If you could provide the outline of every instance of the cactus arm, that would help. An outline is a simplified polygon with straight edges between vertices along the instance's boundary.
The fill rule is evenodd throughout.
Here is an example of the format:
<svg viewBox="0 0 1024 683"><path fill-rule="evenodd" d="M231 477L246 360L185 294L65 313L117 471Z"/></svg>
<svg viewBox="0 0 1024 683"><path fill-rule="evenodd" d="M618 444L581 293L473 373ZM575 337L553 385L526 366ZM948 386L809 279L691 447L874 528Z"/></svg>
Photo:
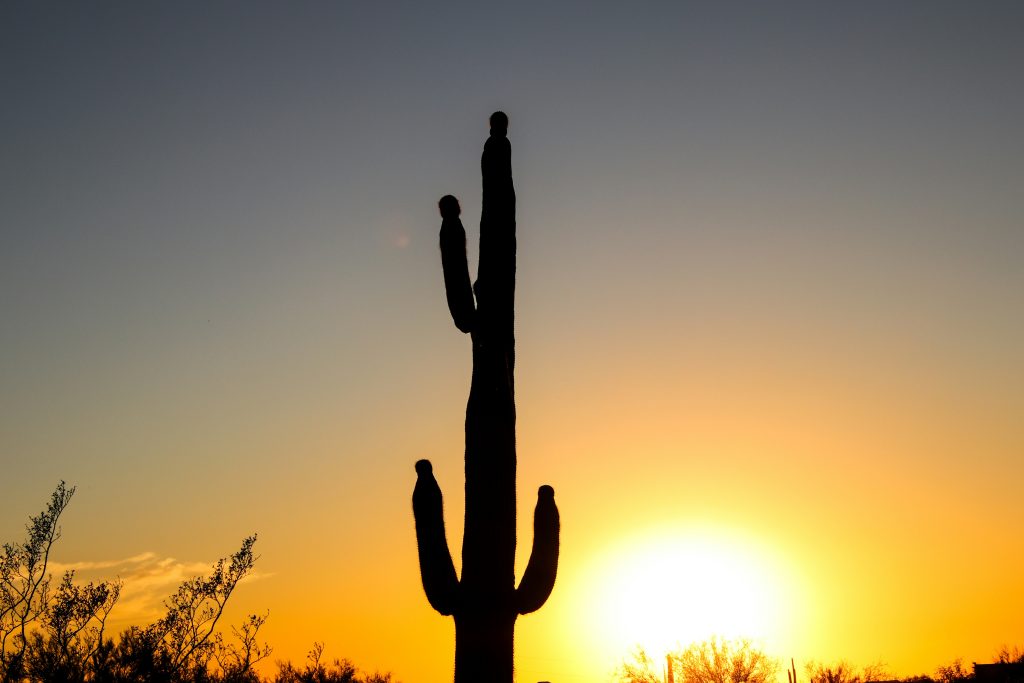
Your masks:
<svg viewBox="0 0 1024 683"><path fill-rule="evenodd" d="M413 494L413 507L422 582L426 596L431 606L440 613L447 616L454 613L457 606L459 586L445 534L442 494L432 472L432 466L428 460L421 460L416 463L417 479Z"/></svg>
<svg viewBox="0 0 1024 683"><path fill-rule="evenodd" d="M447 194L438 204L442 217L442 224L440 232L440 247L448 307L457 328L465 334L472 330L476 312L473 293L470 283L466 253L466 232L459 217L461 210L456 198Z"/></svg>
<svg viewBox="0 0 1024 683"><path fill-rule="evenodd" d="M539 488L534 520L534 538L530 559L516 593L516 609L519 614L525 614L538 610L545 602L552 591L556 579L559 545L560 518L554 499L554 492L552 487L546 485Z"/></svg>

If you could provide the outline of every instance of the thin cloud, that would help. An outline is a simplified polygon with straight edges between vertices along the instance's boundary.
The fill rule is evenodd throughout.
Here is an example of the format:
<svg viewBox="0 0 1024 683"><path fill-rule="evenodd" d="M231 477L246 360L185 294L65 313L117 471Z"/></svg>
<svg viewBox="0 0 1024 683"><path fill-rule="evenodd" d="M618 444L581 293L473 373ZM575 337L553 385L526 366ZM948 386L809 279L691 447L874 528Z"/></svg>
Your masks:
<svg viewBox="0 0 1024 683"><path fill-rule="evenodd" d="M155 558L156 554L151 552L148 552L122 559L101 561L85 561L65 563L50 561L48 566L54 574L62 574L66 571L74 571L78 573L102 569L106 569L145 562Z"/></svg>
<svg viewBox="0 0 1024 683"><path fill-rule="evenodd" d="M161 557L153 552L145 552L124 558L94 561L70 562L49 562L49 569L55 577L73 569L78 582L119 580L122 584L120 597L109 619L108 626L114 630L120 630L131 625L147 625L160 618L165 612L164 603L177 589L180 584L192 578L209 575L214 562L185 562L172 557ZM253 571L240 582L247 583L268 577L272 574Z"/></svg>

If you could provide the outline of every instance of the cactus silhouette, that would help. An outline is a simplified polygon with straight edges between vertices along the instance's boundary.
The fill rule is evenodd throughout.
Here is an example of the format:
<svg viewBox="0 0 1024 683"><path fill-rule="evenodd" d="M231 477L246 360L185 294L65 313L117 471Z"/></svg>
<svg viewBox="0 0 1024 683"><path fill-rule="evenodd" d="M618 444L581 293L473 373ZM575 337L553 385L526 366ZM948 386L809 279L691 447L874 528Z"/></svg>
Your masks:
<svg viewBox="0 0 1024 683"><path fill-rule="evenodd" d="M457 578L445 535L441 493L428 460L417 461L413 504L422 582L429 604L443 615L454 616L456 632L455 683L485 682L512 683L514 627L517 616L538 610L549 597L555 580L559 547L559 516L551 486L540 486L535 512L532 554L519 585L515 586L514 567L516 540L516 461L514 385L514 301L516 254L515 194L511 172L511 149L507 134L508 118L497 111L490 118L490 137L485 143L481 164L483 186L478 279L471 288L466 256L465 235L457 199L449 194L439 201L441 217L440 246L448 306L457 328L471 335L473 367L465 424L465 513L461 578Z"/></svg>

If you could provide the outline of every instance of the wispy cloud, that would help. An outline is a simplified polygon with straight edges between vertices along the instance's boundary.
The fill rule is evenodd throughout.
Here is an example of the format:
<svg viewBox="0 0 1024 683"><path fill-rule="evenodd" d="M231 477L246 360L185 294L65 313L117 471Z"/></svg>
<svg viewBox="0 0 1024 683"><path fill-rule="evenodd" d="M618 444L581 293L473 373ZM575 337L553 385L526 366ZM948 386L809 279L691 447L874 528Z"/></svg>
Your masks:
<svg viewBox="0 0 1024 683"><path fill-rule="evenodd" d="M120 597L107 625L116 631L131 625L146 625L160 618L165 611L164 601L175 592L181 583L191 578L209 574L214 561L182 561L172 557L162 557L153 552L145 552L124 558L94 561L70 562L50 562L49 569L55 576L62 575L65 571L73 570L78 581L120 580L123 584ZM244 579L244 583L269 577L268 573L253 572Z"/></svg>
<svg viewBox="0 0 1024 683"><path fill-rule="evenodd" d="M51 561L49 564L51 571L56 574L63 574L65 571L72 570L76 572L85 572L95 570L108 569L133 564L145 562L156 557L156 553L147 552L123 559L100 561L85 561L66 563Z"/></svg>

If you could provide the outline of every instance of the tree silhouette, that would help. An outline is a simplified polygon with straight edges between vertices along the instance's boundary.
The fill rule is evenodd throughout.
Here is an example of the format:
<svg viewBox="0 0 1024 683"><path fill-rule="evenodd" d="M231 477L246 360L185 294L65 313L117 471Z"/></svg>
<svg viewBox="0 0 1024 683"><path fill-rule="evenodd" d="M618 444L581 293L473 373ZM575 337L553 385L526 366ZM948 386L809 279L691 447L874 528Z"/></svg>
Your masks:
<svg viewBox="0 0 1024 683"><path fill-rule="evenodd" d="M59 521L76 490L61 481L54 491L45 510L28 521L26 539L19 543L5 543L0 554L0 674L6 680L42 676L41 671L52 671L54 680L74 680L76 673L93 660L101 646L106 618L119 597L120 585L117 581L78 586L73 583L74 572L68 571L54 590L48 567L52 548L61 536Z"/></svg>
<svg viewBox="0 0 1024 683"><path fill-rule="evenodd" d="M514 627L517 616L540 609L553 588L557 568L559 516L551 486L541 486L535 510L533 551L519 586L515 587L514 566L516 538L516 473L514 372L514 298L516 262L515 203L506 115L498 111L490 117L491 130L482 155L482 211L480 223L480 249L477 281L471 288L458 200L449 194L439 201L442 223L440 233L441 258L449 310L458 329L471 335L473 367L465 424L465 513L461 578L457 578L445 535L441 493L428 460L416 462L417 479L413 500L421 575L428 602L441 614L454 616L456 633L455 682L488 681L512 683Z"/></svg>
<svg viewBox="0 0 1024 683"><path fill-rule="evenodd" d="M935 680L939 683L963 683L973 677L972 673L965 668L962 658L956 658L948 664L937 667L935 674Z"/></svg>
<svg viewBox="0 0 1024 683"><path fill-rule="evenodd" d="M994 663L1003 664L1017 664L1024 663L1024 649L1019 646L1011 646L1003 643L995 653Z"/></svg>

